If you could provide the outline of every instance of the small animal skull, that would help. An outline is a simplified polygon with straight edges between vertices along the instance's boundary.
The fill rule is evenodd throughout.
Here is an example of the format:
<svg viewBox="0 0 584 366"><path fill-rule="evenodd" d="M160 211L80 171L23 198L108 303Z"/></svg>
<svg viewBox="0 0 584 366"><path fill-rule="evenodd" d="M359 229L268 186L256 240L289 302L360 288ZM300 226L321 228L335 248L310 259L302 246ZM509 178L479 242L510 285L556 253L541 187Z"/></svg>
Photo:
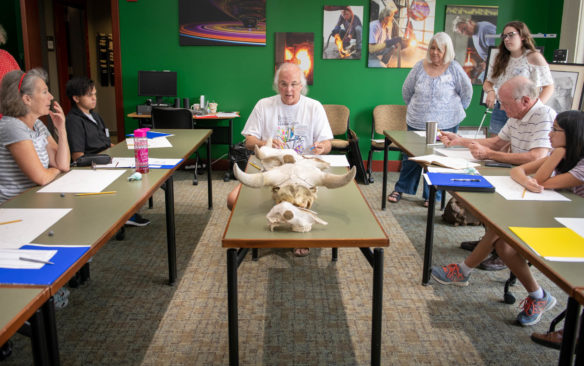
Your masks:
<svg viewBox="0 0 584 366"><path fill-rule="evenodd" d="M284 201L274 206L266 216L271 232L274 228L279 226L288 227L293 231L298 232L307 232L311 231L313 223L318 223L326 226L328 223L318 217L316 212L310 210L297 207L288 202Z"/></svg>

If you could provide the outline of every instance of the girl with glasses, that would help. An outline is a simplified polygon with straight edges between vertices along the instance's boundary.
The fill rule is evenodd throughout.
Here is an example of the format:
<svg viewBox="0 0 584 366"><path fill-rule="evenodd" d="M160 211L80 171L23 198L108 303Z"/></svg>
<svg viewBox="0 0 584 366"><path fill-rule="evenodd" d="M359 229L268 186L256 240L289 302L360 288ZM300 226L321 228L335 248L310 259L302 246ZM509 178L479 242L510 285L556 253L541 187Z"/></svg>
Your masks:
<svg viewBox="0 0 584 366"><path fill-rule="evenodd" d="M497 135L506 122L508 117L497 100L497 93L502 84L513 77L521 75L533 81L541 90L538 98L545 104L553 93L554 89L553 82L549 66L544 58L536 49L529 29L523 22L513 21L506 24L503 30L499 47L499 51L495 59L493 67L489 68L488 74L483 85L483 90L486 95L486 103L488 107L493 109L489 130L492 135Z"/></svg>

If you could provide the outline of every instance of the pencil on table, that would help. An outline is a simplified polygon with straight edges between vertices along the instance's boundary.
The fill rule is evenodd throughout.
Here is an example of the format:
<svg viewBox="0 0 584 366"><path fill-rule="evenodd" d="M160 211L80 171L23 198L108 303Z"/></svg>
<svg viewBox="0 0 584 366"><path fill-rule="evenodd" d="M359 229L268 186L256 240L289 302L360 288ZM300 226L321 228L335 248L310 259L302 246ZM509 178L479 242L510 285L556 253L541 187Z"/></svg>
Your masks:
<svg viewBox="0 0 584 366"><path fill-rule="evenodd" d="M523 191L522 196L522 200L524 198L527 190L526 187Z"/></svg>
<svg viewBox="0 0 584 366"><path fill-rule="evenodd" d="M255 164L251 162L249 162L249 164L259 170L261 170L261 168Z"/></svg>
<svg viewBox="0 0 584 366"><path fill-rule="evenodd" d="M114 194L118 192L116 191L105 191L103 192L97 192L79 193L75 194L75 196L79 196L94 195L110 194Z"/></svg>
<svg viewBox="0 0 584 366"><path fill-rule="evenodd" d="M0 225L10 224L13 223L22 222L22 220L21 219L17 219L17 220L8 221L4 222L0 222Z"/></svg>

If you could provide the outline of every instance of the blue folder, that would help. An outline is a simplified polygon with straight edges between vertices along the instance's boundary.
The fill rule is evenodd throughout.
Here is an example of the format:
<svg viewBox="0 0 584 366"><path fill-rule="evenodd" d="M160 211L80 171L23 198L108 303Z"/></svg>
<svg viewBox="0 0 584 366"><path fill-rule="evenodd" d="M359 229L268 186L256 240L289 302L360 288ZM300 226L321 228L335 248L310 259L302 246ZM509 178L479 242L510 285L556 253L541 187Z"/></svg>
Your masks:
<svg viewBox="0 0 584 366"><path fill-rule="evenodd" d="M430 185L436 186L438 190L468 191L473 192L495 192L495 187L483 177L479 175L442 173L426 173Z"/></svg>
<svg viewBox="0 0 584 366"><path fill-rule="evenodd" d="M81 257L86 252L90 249L90 246L73 247L67 246L58 246L60 247L50 246L25 245L19 249L44 250L57 250L57 253L49 260L55 264L44 264L42 268L38 269L14 269L0 268L0 284L6 284L35 285L50 285L54 282Z"/></svg>
<svg viewBox="0 0 584 366"><path fill-rule="evenodd" d="M156 132L152 131L148 131L146 137L149 139L151 139L159 137L170 136L170 134L166 133ZM134 134L127 134L126 137L134 137Z"/></svg>

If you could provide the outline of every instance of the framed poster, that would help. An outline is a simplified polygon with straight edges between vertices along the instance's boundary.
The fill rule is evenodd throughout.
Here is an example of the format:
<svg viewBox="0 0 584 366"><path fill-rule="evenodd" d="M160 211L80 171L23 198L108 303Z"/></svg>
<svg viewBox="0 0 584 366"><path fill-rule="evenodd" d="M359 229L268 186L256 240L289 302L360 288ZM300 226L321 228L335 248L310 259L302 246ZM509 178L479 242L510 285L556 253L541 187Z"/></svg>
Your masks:
<svg viewBox="0 0 584 366"><path fill-rule="evenodd" d="M487 64L489 47L495 46L496 38L492 37L496 34L496 29L498 13L498 7L494 6L469 6L447 5L445 17L445 31L452 38L455 54L455 58L461 65L471 80L472 84L479 85L483 83Z"/></svg>
<svg viewBox="0 0 584 366"><path fill-rule="evenodd" d="M275 71L282 63L289 62L298 64L306 77L307 85L313 85L314 57L314 33L310 32L300 33L302 32L275 32Z"/></svg>
<svg viewBox="0 0 584 366"><path fill-rule="evenodd" d="M498 55L499 51L498 47L493 46L489 48L485 72L485 78L489 73L493 69L496 57ZM487 107L486 100L486 94L482 88L481 89L480 105ZM536 46L536 48L542 55L544 52L544 47L542 46Z"/></svg>
<svg viewBox="0 0 584 366"><path fill-rule="evenodd" d="M368 48L368 67L375 68L411 68L419 61L425 58L430 40L434 34L435 12L436 0L370 0L370 14Z"/></svg>
<svg viewBox="0 0 584 366"><path fill-rule="evenodd" d="M552 108L558 113L568 110L582 110L584 77L584 64L557 63L559 64L549 64L554 82L554 92L546 104Z"/></svg>
<svg viewBox="0 0 584 366"><path fill-rule="evenodd" d="M363 19L363 6L325 6L323 14L323 48L322 59L361 59L363 26L361 19Z"/></svg>
<svg viewBox="0 0 584 366"><path fill-rule="evenodd" d="M179 42L181 46L213 45L266 46L266 0L232 0L228 1L210 0L179 0Z"/></svg>

